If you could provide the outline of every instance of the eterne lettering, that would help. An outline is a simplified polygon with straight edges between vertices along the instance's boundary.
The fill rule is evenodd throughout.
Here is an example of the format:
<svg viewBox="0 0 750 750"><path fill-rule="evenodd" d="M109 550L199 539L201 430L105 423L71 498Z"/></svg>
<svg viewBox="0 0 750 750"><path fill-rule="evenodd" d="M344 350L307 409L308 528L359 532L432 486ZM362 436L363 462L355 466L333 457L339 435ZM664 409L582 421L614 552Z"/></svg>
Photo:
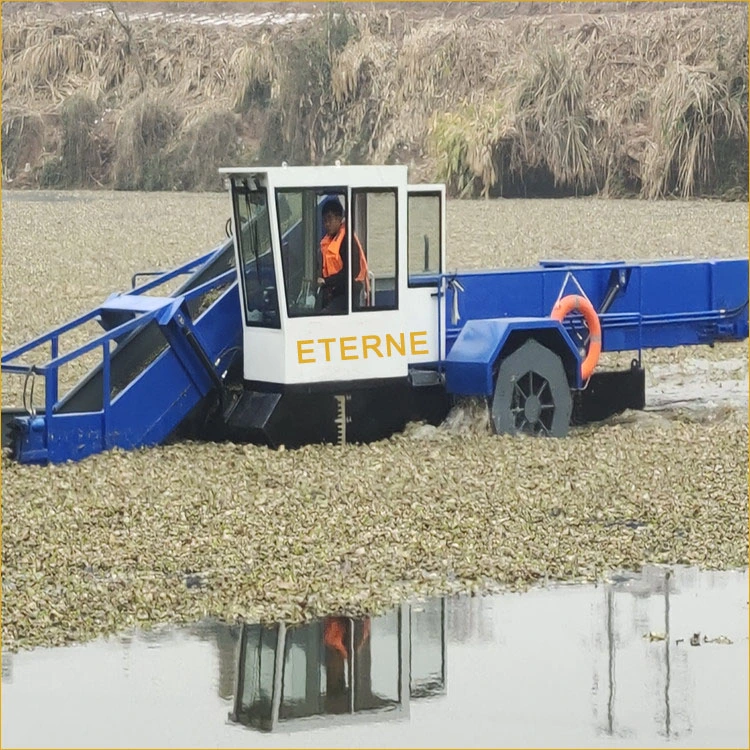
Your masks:
<svg viewBox="0 0 750 750"><path fill-rule="evenodd" d="M424 356L430 354L427 339L427 331L412 331L407 334L403 332L397 334L350 336L322 338L296 341L298 364L313 364L321 362L330 362L336 359L340 361L405 356Z"/></svg>

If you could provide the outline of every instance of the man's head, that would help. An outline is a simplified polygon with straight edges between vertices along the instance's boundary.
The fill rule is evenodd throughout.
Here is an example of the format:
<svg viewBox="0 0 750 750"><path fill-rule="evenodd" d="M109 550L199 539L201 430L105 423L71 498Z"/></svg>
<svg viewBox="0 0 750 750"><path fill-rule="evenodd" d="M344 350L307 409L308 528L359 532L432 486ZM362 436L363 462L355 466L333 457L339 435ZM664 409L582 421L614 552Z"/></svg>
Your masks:
<svg viewBox="0 0 750 750"><path fill-rule="evenodd" d="M323 225L327 234L334 236L339 232L344 219L344 211L340 202L336 199L329 199L323 204L322 213Z"/></svg>

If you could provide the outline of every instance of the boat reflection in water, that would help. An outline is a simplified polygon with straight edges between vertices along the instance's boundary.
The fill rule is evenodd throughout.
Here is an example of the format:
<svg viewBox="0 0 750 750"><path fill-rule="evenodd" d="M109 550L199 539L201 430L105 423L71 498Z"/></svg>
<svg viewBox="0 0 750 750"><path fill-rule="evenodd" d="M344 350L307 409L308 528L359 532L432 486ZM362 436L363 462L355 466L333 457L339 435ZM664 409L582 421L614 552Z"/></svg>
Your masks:
<svg viewBox="0 0 750 750"><path fill-rule="evenodd" d="M328 617L305 625L243 625L238 648L237 683L231 720L263 731L306 729L317 723L327 725L408 717L411 699L444 694L446 686L445 598L402 606L382 616L371 618Z"/></svg>

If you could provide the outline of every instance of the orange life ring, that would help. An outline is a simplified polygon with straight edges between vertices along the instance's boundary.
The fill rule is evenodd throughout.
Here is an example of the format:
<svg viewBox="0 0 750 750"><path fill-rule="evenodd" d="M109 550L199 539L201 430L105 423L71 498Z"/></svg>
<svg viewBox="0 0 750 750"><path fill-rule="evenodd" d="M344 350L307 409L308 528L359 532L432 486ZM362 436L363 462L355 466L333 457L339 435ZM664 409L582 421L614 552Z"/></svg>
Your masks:
<svg viewBox="0 0 750 750"><path fill-rule="evenodd" d="M592 304L586 297L579 295L569 295L560 299L553 308L550 317L555 320L562 322L565 317L572 311L577 310L582 313L589 331L589 346L587 354L581 365L581 376L584 381L588 380L593 372L600 357L602 344L601 335L601 326L599 318Z"/></svg>

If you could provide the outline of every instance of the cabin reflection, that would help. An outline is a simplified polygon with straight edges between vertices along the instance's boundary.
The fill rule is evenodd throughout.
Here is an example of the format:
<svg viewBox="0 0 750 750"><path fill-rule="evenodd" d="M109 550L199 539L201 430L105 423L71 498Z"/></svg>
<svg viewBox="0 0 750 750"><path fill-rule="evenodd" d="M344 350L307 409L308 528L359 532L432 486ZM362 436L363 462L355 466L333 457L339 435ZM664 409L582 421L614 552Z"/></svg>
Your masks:
<svg viewBox="0 0 750 750"><path fill-rule="evenodd" d="M446 683L445 598L401 607L373 618L330 617L304 625L287 627L283 623L271 626L244 625L240 636L234 709L228 717L233 721L263 731L304 729L317 724L325 725L409 717L410 700L445 693Z"/></svg>

